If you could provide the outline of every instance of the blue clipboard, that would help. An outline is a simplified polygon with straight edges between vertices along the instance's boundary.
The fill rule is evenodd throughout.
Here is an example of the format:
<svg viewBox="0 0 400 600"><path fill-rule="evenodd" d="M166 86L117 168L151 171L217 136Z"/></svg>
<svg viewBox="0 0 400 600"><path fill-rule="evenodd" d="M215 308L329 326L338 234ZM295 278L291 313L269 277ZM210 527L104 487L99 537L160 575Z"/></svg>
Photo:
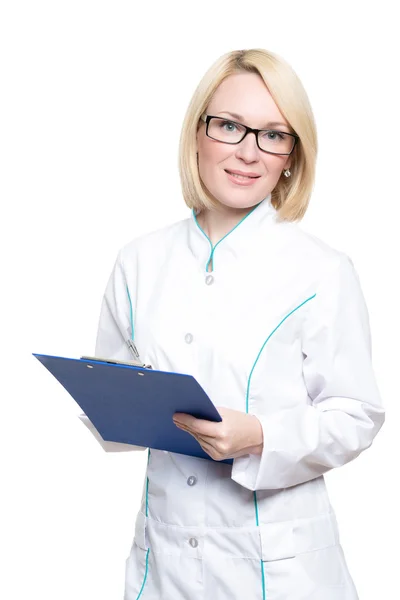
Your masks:
<svg viewBox="0 0 400 600"><path fill-rule="evenodd" d="M105 441L119 442L178 453L205 459L213 460L201 447L193 436L177 427L173 422L172 417L175 412L184 412L199 418L217 422L223 420L216 408L203 389L193 376L179 373L159 371L136 366L115 364L94 360L66 358L33 353L33 354L62 385L77 403L93 424ZM227 459L219 462L232 464L234 459Z"/></svg>

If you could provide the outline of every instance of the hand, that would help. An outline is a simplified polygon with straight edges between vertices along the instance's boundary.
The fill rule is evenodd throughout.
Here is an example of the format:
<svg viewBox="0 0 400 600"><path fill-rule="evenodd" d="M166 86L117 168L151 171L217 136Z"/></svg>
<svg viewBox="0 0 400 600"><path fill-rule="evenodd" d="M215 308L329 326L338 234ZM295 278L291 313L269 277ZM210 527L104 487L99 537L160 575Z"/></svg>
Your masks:
<svg viewBox="0 0 400 600"><path fill-rule="evenodd" d="M222 422L214 422L194 417L184 413L174 413L173 418L174 423L181 429L191 434L199 443L205 452L215 460L223 460L229 458L236 458L248 454L261 454L263 446L263 433L261 424L258 418L254 415L223 407L216 407L222 418Z"/></svg>

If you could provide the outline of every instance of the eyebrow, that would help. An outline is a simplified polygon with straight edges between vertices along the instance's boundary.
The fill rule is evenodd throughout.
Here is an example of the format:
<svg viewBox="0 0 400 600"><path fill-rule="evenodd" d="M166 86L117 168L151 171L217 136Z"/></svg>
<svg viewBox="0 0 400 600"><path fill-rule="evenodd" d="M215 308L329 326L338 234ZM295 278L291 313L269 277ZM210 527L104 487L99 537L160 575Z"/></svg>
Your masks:
<svg viewBox="0 0 400 600"><path fill-rule="evenodd" d="M265 126L265 127L274 126L282 126L288 128L286 129L290 129L290 126L282 122L278 122L274 121L275 122L268 122ZM220 111L219 115L222 112L231 115L232 117L241 121L245 118L244 117L235 113L229 111Z"/></svg>

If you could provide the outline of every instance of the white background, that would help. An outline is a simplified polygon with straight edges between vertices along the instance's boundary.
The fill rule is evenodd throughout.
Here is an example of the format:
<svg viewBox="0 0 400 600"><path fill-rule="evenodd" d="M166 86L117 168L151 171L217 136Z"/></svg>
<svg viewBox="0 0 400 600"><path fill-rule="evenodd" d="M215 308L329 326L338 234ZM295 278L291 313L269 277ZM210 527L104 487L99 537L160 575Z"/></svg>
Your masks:
<svg viewBox="0 0 400 600"><path fill-rule="evenodd" d="M359 274L370 314L375 372L387 412L387 421L371 448L352 463L325 476L341 530L341 540L361 600L398 597L398 478L399 268L398 175L400 131L398 77L399 38L391 2L368 3L348 2L155 2L139 8L133 2L89 0L18 2L5 0L0 13L1 222L1 423L1 562L0 597L6 599L39 598L43 600L123 600L124 559L129 554L148 453L106 454L77 418L78 406L30 354L34 352L75 357L93 352L101 298L118 249L135 236L190 216L181 195L177 166L178 141L182 119L195 86L211 63L228 50L261 47L280 54L295 68L309 95L318 125L320 149L315 190L302 227L351 256Z"/></svg>

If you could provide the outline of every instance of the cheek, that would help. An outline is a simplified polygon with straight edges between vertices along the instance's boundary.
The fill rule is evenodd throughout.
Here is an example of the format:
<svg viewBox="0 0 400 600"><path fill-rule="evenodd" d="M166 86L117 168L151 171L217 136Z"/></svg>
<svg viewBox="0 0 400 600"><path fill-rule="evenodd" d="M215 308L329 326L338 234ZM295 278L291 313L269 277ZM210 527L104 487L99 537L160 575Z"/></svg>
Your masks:
<svg viewBox="0 0 400 600"><path fill-rule="evenodd" d="M207 137L205 135L204 131L200 131L197 139L198 151L199 170L206 175L213 176L213 170L224 168L221 164L231 156L235 152L232 146L214 141Z"/></svg>
<svg viewBox="0 0 400 600"><path fill-rule="evenodd" d="M220 164L229 157L232 153L231 149L225 144L213 143L209 143L205 142L204 144L200 144L199 149L199 164L200 170L203 170L205 172L211 172L213 168L223 168Z"/></svg>
<svg viewBox="0 0 400 600"><path fill-rule="evenodd" d="M265 172L272 178L276 178L278 179L282 172L285 160L284 161L284 157L280 157L271 155L267 155L263 160Z"/></svg>

